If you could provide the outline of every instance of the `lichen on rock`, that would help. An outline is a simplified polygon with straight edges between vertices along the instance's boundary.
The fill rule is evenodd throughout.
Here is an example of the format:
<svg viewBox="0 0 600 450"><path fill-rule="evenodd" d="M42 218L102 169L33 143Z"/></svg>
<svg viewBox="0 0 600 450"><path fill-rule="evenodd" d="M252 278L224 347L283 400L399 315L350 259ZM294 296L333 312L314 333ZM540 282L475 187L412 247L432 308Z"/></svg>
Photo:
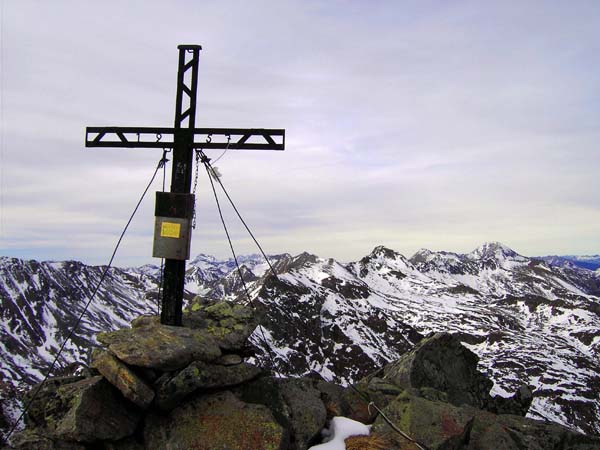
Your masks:
<svg viewBox="0 0 600 450"><path fill-rule="evenodd" d="M107 346L110 351L122 361L130 365L162 370L175 370L186 366L191 362L196 360L213 361L222 354L215 339L208 333L202 330L149 323L144 326L128 329L123 329L106 333L100 333L97 337L98 341Z"/></svg>
<svg viewBox="0 0 600 450"><path fill-rule="evenodd" d="M151 387L143 380L129 367L107 351L95 351L93 354L92 368L96 368L106 379L122 393L124 397L131 401L142 409L147 409L153 401L155 394Z"/></svg>
<svg viewBox="0 0 600 450"><path fill-rule="evenodd" d="M235 365L226 366L215 364L208 364L201 361L195 361L176 374L169 378L164 378L157 383L157 396L156 400L159 407L166 410L174 408L185 398L196 391L229 387L250 381L261 373L261 369L253 365L246 363L242 363Z"/></svg>
<svg viewBox="0 0 600 450"><path fill-rule="evenodd" d="M209 450L221 449L242 450L285 450L287 446L287 435L285 430L274 418L271 412L263 405L245 403L236 398L231 392L225 391L220 393L196 398L174 409L167 415L150 414L147 418L144 429L144 439L147 447L157 450L168 449L186 449Z"/></svg>

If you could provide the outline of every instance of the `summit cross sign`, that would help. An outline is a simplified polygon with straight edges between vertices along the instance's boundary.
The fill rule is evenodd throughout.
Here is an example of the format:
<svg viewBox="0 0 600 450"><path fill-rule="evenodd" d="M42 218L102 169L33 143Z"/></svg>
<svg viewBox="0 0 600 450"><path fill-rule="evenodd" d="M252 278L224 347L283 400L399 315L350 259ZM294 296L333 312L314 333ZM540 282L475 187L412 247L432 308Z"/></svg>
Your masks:
<svg viewBox="0 0 600 450"><path fill-rule="evenodd" d="M174 128L140 127L86 127L86 147L156 148L165 149L173 149L173 156L170 194L161 197L157 196L157 216L164 215L172 218L170 222L162 223L165 240L179 236L181 226L186 230L188 251L191 234L191 229L186 229L185 217L189 219L190 206L195 200L190 192L192 177L194 149L253 150L285 150L285 130L281 129L205 128L195 128L199 57L201 45L178 45L179 55ZM161 316L161 324L180 326L182 321L182 310L185 270L187 255L183 257L165 259Z"/></svg>

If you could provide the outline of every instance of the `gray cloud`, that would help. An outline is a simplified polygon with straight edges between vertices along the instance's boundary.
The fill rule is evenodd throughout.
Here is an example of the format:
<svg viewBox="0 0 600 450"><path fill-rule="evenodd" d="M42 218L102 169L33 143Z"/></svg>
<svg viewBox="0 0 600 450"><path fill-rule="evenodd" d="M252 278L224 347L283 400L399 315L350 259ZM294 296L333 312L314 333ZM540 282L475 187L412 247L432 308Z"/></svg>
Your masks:
<svg viewBox="0 0 600 450"><path fill-rule="evenodd" d="M595 2L451 2L409 2L224 1L128 2L33 1L3 2L2 33L2 130L0 246L3 254L46 259L76 258L103 264L155 166L161 152L141 150L83 149L85 125L171 126L173 118L178 43L202 43L198 119L200 126L286 127L287 152L229 152L219 163L224 182L268 252L307 250L347 260L360 257L380 242L408 254L421 247L468 252L484 240L501 240L524 254L600 252L599 140L600 70L597 54L600 30L600 6ZM228 255L205 174L201 173L198 197L199 228L195 231L193 251ZM153 194L149 194L119 255L119 265L150 262L153 219ZM226 213L240 252L255 250L231 213Z"/></svg>

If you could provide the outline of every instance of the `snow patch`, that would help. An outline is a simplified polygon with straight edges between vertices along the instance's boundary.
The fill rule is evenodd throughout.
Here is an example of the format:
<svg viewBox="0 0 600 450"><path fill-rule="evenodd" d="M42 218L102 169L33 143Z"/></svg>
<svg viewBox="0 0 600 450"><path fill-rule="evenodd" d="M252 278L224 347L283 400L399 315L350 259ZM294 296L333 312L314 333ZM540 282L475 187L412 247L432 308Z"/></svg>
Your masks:
<svg viewBox="0 0 600 450"><path fill-rule="evenodd" d="M345 450L346 448L344 440L352 436L358 436L369 435L370 433L371 426L366 425L348 418L337 416L331 420L329 428L322 431L322 433L326 436L327 442L322 444L310 447L308 450Z"/></svg>

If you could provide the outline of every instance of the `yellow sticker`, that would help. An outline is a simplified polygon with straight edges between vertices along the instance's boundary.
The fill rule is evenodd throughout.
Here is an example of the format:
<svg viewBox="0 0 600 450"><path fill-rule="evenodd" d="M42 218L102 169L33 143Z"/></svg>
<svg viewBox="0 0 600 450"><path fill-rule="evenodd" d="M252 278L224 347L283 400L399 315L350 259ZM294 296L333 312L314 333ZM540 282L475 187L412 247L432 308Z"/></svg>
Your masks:
<svg viewBox="0 0 600 450"><path fill-rule="evenodd" d="M161 224L161 231L160 233L161 237L180 238L181 226L179 223L163 222Z"/></svg>

